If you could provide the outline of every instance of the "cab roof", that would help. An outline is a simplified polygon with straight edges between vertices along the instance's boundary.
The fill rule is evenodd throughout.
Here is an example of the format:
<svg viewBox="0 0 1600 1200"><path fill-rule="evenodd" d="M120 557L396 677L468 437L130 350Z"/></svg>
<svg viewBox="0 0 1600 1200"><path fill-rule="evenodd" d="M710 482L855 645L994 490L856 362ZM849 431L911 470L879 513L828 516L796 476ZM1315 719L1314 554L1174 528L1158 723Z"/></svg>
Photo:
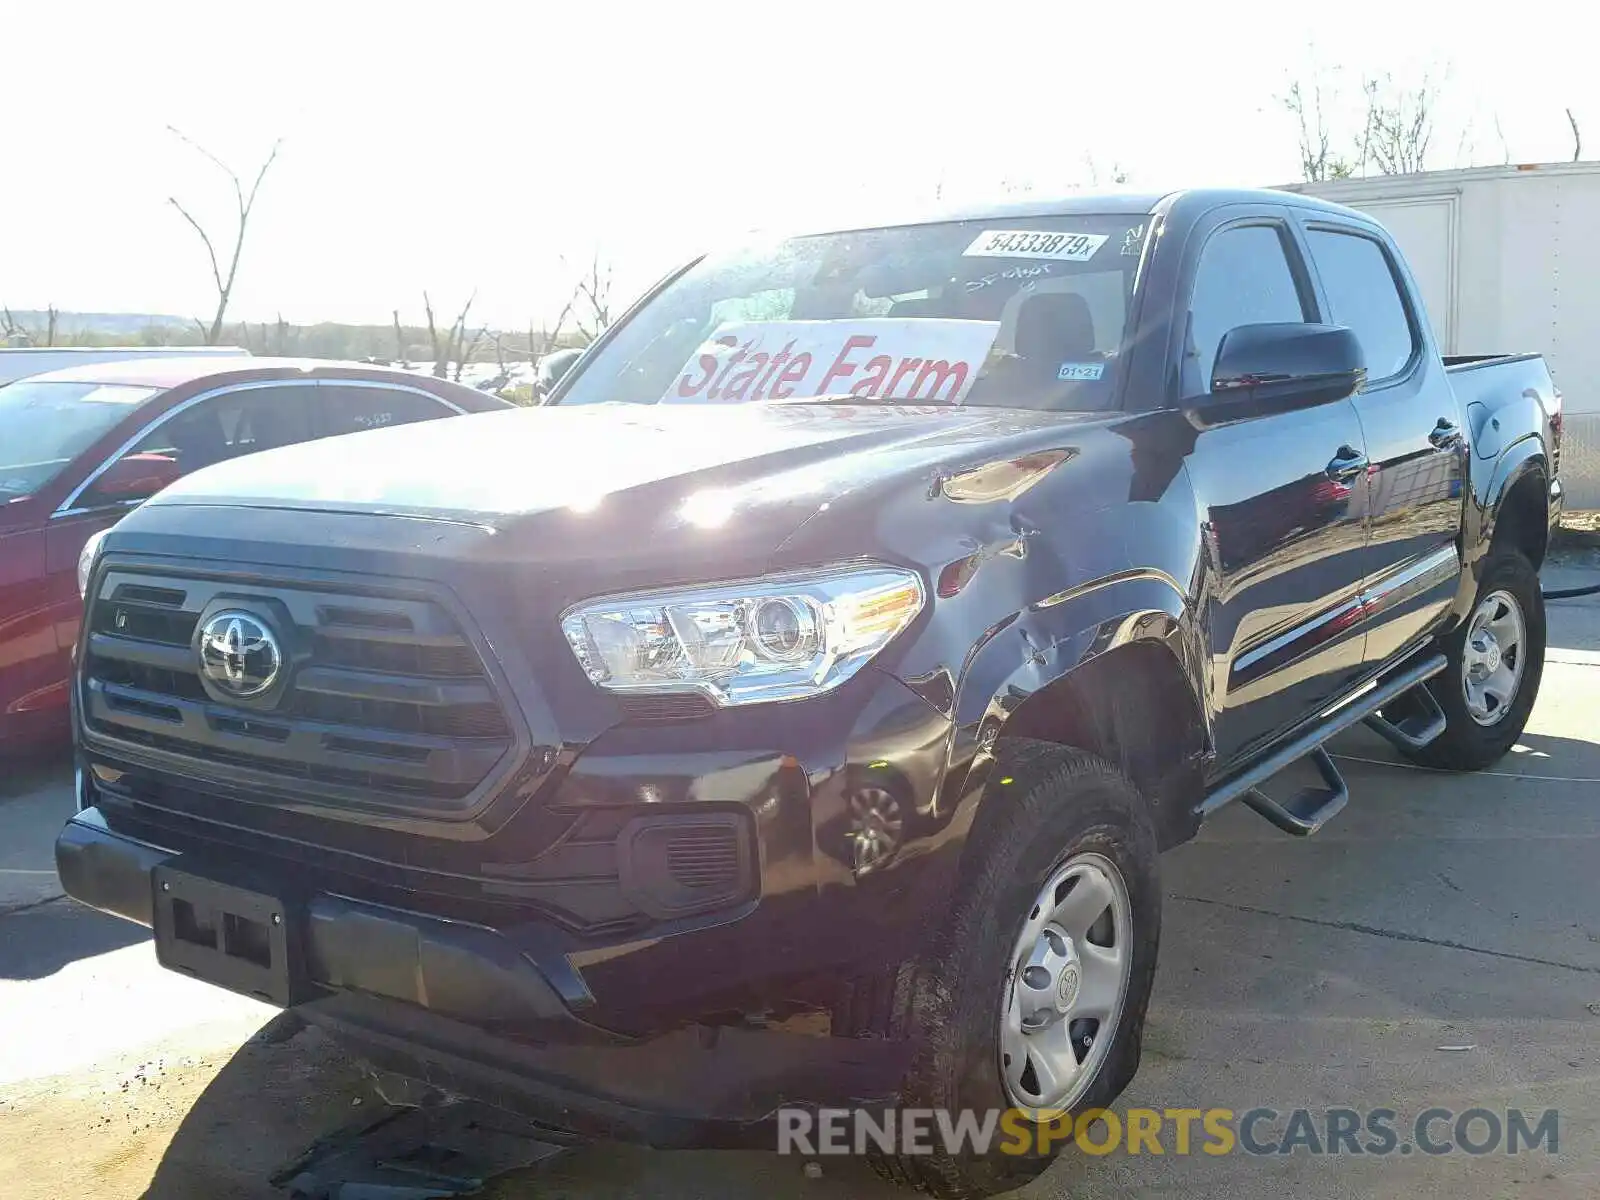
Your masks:
<svg viewBox="0 0 1600 1200"><path fill-rule="evenodd" d="M1054 197L1030 195L1004 201L960 205L932 206L910 213L881 214L888 219L839 222L826 227L803 230L801 236L909 225L1032 217L1087 215L1138 216L1164 212L1179 204L1191 210L1203 210L1225 204L1249 203L1287 205L1352 216L1349 208L1311 196L1277 189L1204 188L1165 192L1126 192L1076 193Z"/></svg>

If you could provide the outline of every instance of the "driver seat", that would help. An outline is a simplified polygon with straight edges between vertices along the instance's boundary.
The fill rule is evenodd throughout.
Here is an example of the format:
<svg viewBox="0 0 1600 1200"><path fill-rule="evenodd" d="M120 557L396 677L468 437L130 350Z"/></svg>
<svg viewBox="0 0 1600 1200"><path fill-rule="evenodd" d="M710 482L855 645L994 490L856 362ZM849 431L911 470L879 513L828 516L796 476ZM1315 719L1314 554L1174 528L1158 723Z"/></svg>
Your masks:
<svg viewBox="0 0 1600 1200"><path fill-rule="evenodd" d="M1061 364L1100 361L1105 357L1096 352L1093 320L1087 301L1077 292L1051 292L1030 296L1018 310L1014 339L1015 356L1028 365L1029 372L1054 380Z"/></svg>
<svg viewBox="0 0 1600 1200"><path fill-rule="evenodd" d="M1104 362L1107 356L1095 350L1095 333L1090 309L1082 295L1072 292L1050 292L1028 295L1016 312L1012 354L994 363L979 380L967 402L1036 409L1069 408L1083 381L1069 382L1059 379L1062 365Z"/></svg>

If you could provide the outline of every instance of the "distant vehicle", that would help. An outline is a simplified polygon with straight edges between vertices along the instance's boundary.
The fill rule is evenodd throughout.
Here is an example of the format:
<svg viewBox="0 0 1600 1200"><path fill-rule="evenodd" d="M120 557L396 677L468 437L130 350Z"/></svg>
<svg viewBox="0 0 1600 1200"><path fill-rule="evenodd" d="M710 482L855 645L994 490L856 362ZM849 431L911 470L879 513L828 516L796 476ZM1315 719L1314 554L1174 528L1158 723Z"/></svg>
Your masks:
<svg viewBox="0 0 1600 1200"><path fill-rule="evenodd" d="M583 348L566 348L549 353L539 360L536 379L534 385L535 397L539 403L545 402L561 379L584 354Z"/></svg>
<svg viewBox="0 0 1600 1200"><path fill-rule="evenodd" d="M189 346L185 347L0 347L0 386L19 379L63 369L116 361L168 359L178 357L236 358L249 356L249 351L241 348L214 346Z"/></svg>
<svg viewBox="0 0 1600 1200"><path fill-rule="evenodd" d="M168 484L196 469L253 452L355 431L509 407L508 403L461 385L374 367L267 358L200 356L155 358L143 354L121 362L89 363L0 385L0 747L67 730L67 684L80 610L75 564L86 542Z"/></svg>

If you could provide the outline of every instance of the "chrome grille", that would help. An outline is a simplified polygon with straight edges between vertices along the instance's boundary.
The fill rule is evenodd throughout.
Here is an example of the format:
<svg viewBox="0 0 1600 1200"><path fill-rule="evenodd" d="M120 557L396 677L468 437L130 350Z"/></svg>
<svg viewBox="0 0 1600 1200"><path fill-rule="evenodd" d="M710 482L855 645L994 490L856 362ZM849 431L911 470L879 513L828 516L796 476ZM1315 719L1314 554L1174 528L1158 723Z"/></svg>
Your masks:
<svg viewBox="0 0 1600 1200"><path fill-rule="evenodd" d="M354 800L425 808L432 799L445 809L475 792L515 743L505 709L476 649L443 601L418 594L359 593L296 580L246 581L121 568L114 561L99 571L90 607L80 694L86 731L95 738L183 759L182 769L273 790L292 778L297 795L308 791L334 801ZM263 615L284 645L289 681L268 705L224 703L202 683L195 639L201 617L221 603Z"/></svg>

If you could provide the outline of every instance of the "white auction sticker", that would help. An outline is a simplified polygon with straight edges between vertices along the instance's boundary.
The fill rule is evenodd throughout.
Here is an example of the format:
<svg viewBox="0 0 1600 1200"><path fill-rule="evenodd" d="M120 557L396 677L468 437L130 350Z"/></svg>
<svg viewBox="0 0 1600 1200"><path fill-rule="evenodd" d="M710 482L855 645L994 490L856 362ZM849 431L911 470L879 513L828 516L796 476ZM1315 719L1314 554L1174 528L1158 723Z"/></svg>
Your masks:
<svg viewBox="0 0 1600 1200"><path fill-rule="evenodd" d="M741 322L724 325L707 338L677 375L662 398L662 403L734 403L763 400L784 400L826 395L853 395L866 400L892 398L958 405L970 390L999 332L998 322L956 319L903 317L805 321Z"/></svg>
<svg viewBox="0 0 1600 1200"><path fill-rule="evenodd" d="M963 252L963 256L1040 259L1066 261L1088 261L1108 239L1108 235L1018 230L988 230L978 236Z"/></svg>

